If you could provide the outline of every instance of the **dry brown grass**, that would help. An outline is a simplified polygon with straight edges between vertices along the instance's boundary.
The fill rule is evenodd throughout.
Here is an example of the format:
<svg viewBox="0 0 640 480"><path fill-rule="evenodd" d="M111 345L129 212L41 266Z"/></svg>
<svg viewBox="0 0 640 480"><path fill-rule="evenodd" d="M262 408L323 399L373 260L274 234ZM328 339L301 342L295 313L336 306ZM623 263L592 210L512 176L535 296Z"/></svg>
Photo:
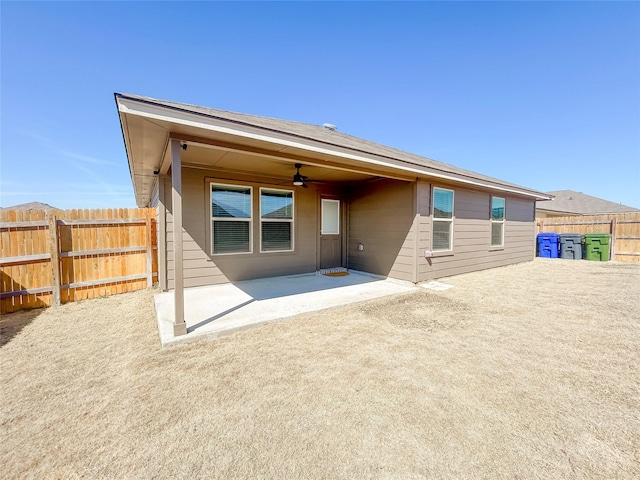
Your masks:
<svg viewBox="0 0 640 480"><path fill-rule="evenodd" d="M640 268L635 265L537 259L531 263L447 279L457 287L444 292L423 291L283 321L220 339L160 351L150 292L139 292L70 304L41 312L28 323L0 348L2 372L0 461L3 478L632 478L640 478Z"/></svg>

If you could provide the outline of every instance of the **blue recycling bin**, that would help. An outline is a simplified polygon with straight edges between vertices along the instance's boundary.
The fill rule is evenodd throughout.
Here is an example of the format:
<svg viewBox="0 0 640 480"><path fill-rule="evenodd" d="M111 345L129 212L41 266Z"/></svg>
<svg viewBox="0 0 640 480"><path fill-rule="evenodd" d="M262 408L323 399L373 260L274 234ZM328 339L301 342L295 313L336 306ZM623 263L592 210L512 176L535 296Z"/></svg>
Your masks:
<svg viewBox="0 0 640 480"><path fill-rule="evenodd" d="M542 258L558 258L559 234L551 232L542 232L537 235L538 256Z"/></svg>

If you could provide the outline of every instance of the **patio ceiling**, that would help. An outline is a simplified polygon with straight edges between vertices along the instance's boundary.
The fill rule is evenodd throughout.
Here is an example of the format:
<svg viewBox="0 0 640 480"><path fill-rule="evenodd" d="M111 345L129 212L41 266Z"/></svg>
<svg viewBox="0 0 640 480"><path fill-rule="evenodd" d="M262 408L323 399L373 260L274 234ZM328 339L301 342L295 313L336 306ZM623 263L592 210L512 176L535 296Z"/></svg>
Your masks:
<svg viewBox="0 0 640 480"><path fill-rule="evenodd" d="M284 158L271 158L245 151L232 150L223 147L213 148L205 144L186 142L188 146L187 150L182 152L182 167L204 168L222 172L262 176L281 180L285 182L290 182L295 171L294 161ZM334 182L357 181L371 179L375 176L355 172L313 165L303 163L301 173L313 181Z"/></svg>

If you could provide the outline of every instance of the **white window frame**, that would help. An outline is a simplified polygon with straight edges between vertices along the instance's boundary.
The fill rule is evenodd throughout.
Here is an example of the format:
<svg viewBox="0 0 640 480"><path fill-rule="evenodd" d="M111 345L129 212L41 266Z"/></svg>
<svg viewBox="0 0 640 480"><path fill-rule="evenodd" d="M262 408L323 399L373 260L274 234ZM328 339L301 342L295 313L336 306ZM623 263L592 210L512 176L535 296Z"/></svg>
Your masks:
<svg viewBox="0 0 640 480"><path fill-rule="evenodd" d="M504 247L505 224L506 214L506 198L492 195L490 199L490 248L499 248ZM493 220L493 199L501 199L504 203L504 208L503 215L501 220ZM501 235L501 244L493 244L493 223L498 224L502 224Z"/></svg>
<svg viewBox="0 0 640 480"><path fill-rule="evenodd" d="M217 182L209 182L209 202L210 236L211 240L210 251L212 256L246 255L253 253L253 221L254 211L253 188L252 186ZM213 199L213 186L224 187L232 187L245 189L249 189L250 193L250 206L251 210L249 218L239 218L213 217L212 209ZM214 253L214 223L217 221L221 222L228 221L245 221L249 223L249 251L243 252L236 252Z"/></svg>
<svg viewBox="0 0 640 480"><path fill-rule="evenodd" d="M435 230L432 225L431 240L432 252L452 252L454 244L454 225L455 213L454 209L455 205L455 190L438 187L433 187L431 202L431 213L432 223L439 222L448 222L450 230L450 244L448 249L436 249L434 245L433 238L434 232ZM435 208L435 198L436 190L451 192L451 218L449 219L436 218L434 214Z"/></svg>
<svg viewBox="0 0 640 480"><path fill-rule="evenodd" d="M295 190L264 187L259 188L260 193L258 201L259 203L260 217L260 253L265 253L267 254L272 253L293 252L295 249L295 222L294 224L295 216ZM292 194L292 219L279 218L277 219L263 218L262 213L262 194L263 190L274 192L283 192ZM262 239L262 223L274 222L278 223L287 222L291 223L291 249L285 250L263 250Z"/></svg>

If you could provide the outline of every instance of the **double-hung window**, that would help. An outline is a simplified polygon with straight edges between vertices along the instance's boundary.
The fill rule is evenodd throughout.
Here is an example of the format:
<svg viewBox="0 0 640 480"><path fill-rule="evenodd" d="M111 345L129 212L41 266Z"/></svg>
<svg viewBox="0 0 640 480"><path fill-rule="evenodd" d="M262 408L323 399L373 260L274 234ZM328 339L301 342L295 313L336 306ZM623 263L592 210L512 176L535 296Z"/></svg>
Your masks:
<svg viewBox="0 0 640 480"><path fill-rule="evenodd" d="M293 240L294 204L293 191L273 189L261 188L260 193L261 248L261 252L292 251L294 248Z"/></svg>
<svg viewBox="0 0 640 480"><path fill-rule="evenodd" d="M212 254L227 254L248 253L252 252L252 187L217 184L211 184L211 222Z"/></svg>
<svg viewBox="0 0 640 480"><path fill-rule="evenodd" d="M505 198L491 196L491 247L502 247L504 244L504 234L505 212Z"/></svg>
<svg viewBox="0 0 640 480"><path fill-rule="evenodd" d="M453 248L453 220L454 190L433 187L432 212L432 251L451 251Z"/></svg>

